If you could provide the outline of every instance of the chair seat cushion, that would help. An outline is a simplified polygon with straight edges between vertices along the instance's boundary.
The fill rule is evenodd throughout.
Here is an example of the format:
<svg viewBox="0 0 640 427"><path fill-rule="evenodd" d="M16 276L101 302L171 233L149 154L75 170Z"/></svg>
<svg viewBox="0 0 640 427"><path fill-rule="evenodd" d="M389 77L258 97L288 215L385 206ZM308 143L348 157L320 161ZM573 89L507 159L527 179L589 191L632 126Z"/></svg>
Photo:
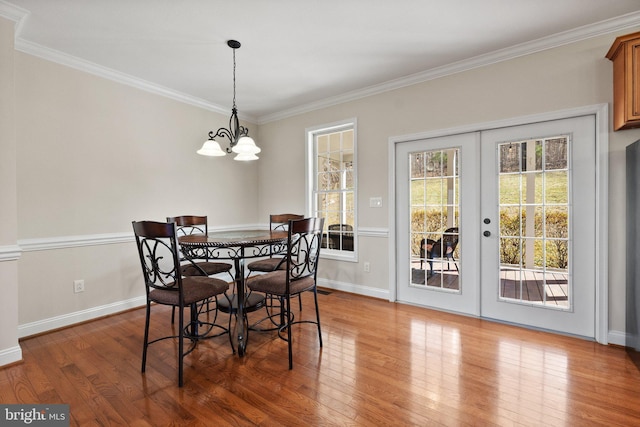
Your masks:
<svg viewBox="0 0 640 427"><path fill-rule="evenodd" d="M195 276L182 278L184 301L184 305L187 306L198 301L202 301L225 292L229 288L229 284L223 280L201 276ZM179 306L179 294L177 290L163 289L153 289L149 294L149 299L160 304Z"/></svg>
<svg viewBox="0 0 640 427"><path fill-rule="evenodd" d="M249 279L247 285L253 291L282 296L286 295L286 280L287 270L278 270L273 272L253 277ZM314 288L315 284L314 276L310 276L290 282L290 294L297 294Z"/></svg>
<svg viewBox="0 0 640 427"><path fill-rule="evenodd" d="M195 264L203 270L206 274L208 276L220 273L227 272L232 268L231 264L220 262L196 262ZM196 267L191 263L182 266L182 276L202 276L202 272Z"/></svg>
<svg viewBox="0 0 640 427"><path fill-rule="evenodd" d="M281 257L276 257L274 258L268 258L255 261L248 264L247 267L250 271L269 272L275 271L278 266L278 269L286 269L286 263L284 262L279 266L283 258Z"/></svg>

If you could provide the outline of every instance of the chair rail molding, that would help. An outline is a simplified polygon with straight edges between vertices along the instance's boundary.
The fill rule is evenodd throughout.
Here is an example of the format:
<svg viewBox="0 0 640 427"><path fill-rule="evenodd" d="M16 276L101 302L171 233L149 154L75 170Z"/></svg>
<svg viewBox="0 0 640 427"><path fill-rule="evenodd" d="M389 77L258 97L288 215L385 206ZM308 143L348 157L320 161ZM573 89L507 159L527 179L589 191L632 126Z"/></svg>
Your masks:
<svg viewBox="0 0 640 427"><path fill-rule="evenodd" d="M25 239L18 240L18 244L22 251L26 252L48 250L62 249L87 246L95 246L100 245L133 242L133 232L124 232L122 233L115 233L71 236L61 236L41 238Z"/></svg>
<svg viewBox="0 0 640 427"><path fill-rule="evenodd" d="M18 253L25 252L64 249L87 246L93 246L134 242L134 237L133 232L118 232L116 233L94 234L81 235L48 237L24 239L19 239L16 247ZM231 231L261 228L262 224L246 224L242 225L209 227L209 232ZM2 248L0 245L0 261L2 261Z"/></svg>
<svg viewBox="0 0 640 427"><path fill-rule="evenodd" d="M20 246L14 245L8 246L0 246L0 262L7 261L14 261L19 259L21 254L22 250Z"/></svg>
<svg viewBox="0 0 640 427"><path fill-rule="evenodd" d="M384 238L388 238L389 234L388 228L383 228L363 227L359 227L357 231L358 236L363 237L371 237Z"/></svg>

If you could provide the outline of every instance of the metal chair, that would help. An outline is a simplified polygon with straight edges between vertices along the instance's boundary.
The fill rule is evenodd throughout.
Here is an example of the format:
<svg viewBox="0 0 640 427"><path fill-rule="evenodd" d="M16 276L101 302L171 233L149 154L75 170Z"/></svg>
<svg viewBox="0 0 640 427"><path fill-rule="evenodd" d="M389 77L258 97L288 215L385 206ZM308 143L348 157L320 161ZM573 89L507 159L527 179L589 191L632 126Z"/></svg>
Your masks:
<svg viewBox="0 0 640 427"><path fill-rule="evenodd" d="M296 324L311 323L317 326L320 347L322 347L322 339L317 296L317 270L320 252L324 218L306 218L301 220L289 220L288 225L288 235L287 252L285 256L285 269L278 270L251 278L248 282L248 287L253 291L261 292L275 296L280 300L281 307L278 334L280 338L288 342L289 369L293 369L292 344L292 326ZM295 320L291 308L291 298L307 291L312 291L314 295L316 320Z"/></svg>
<svg viewBox="0 0 640 427"><path fill-rule="evenodd" d="M443 262L447 261L447 269L450 270L450 262L453 262L455 268L459 271L456 259L454 257L454 251L455 251L459 241L459 231L458 227L452 227L446 229L443 233L442 237L436 241L429 239L422 239L420 243L420 254L421 270L423 267L423 263L426 262L430 265L430 271L429 276L433 275L433 264L434 260L442 260ZM431 249L427 249L427 245L431 245Z"/></svg>
<svg viewBox="0 0 640 427"><path fill-rule="evenodd" d="M183 276L211 276L222 273L228 273L233 282L234 278L231 272L232 266L230 263L211 261L208 258L201 261L186 260L181 254L182 269L181 270ZM208 220L207 216L188 215L167 217L167 222L175 222L177 229L178 237L187 235L198 234L208 235ZM175 307L172 313L171 323L175 322ZM207 310L211 311L209 302L207 300Z"/></svg>
<svg viewBox="0 0 640 427"><path fill-rule="evenodd" d="M250 277L252 273L257 272L265 273L274 271L278 269L284 269L284 255L281 253L274 253L270 247L268 259L266 258L251 262L247 266L249 273L248 277ZM274 214L270 215L270 230L278 231L287 231L288 223L291 220L297 220L304 219L304 215L296 214L286 214ZM273 305L273 299L267 295L270 302L269 304L270 310L269 316L271 316L278 307ZM301 298L298 300L299 310L302 310L302 305Z"/></svg>
<svg viewBox="0 0 640 427"><path fill-rule="evenodd" d="M269 256L268 258L262 259L249 263L247 267L249 271L249 275L253 272L272 272L279 268L284 268L283 263L285 257L281 254L273 253L270 248ZM304 215L294 214L272 214L270 217L270 229L273 230L287 231L287 228L289 220L299 220L304 218Z"/></svg>
<svg viewBox="0 0 640 427"><path fill-rule="evenodd" d="M149 345L165 339L178 338L178 386L183 387L183 358L196 347L198 339L208 336L217 336L228 333L228 329L213 323L203 323L198 318L198 310L205 301L225 293L230 285L221 280L204 276L192 276L184 277L181 273L182 268L178 253L177 232L175 223L165 223L149 221L134 222L132 223L143 274L146 293L146 316L141 370L144 374L146 367L147 352ZM157 304L171 306L178 309L178 327L177 335L171 335L149 340L149 328L152 306ZM187 306L190 310L190 317L187 326L184 320L184 310ZM222 333L215 335L207 335L215 327L222 328ZM187 350L184 349L184 338L191 340L191 344ZM208 324L209 329L205 333L201 333L198 328Z"/></svg>
<svg viewBox="0 0 640 427"><path fill-rule="evenodd" d="M197 261L193 263L184 263L181 273L185 276L210 276L221 273L228 272L232 281L234 278L230 271L233 266L229 263L213 261L207 258L202 261ZM182 236L194 234L208 234L208 223L207 216L183 215L184 216L167 217L167 222L175 222L177 228L178 236ZM183 257L181 261L186 261Z"/></svg>

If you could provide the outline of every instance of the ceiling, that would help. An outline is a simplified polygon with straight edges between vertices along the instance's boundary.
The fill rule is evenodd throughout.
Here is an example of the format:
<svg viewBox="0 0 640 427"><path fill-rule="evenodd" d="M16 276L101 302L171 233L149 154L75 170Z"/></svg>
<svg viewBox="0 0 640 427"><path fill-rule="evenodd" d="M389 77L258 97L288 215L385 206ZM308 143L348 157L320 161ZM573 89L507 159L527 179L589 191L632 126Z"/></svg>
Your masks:
<svg viewBox="0 0 640 427"><path fill-rule="evenodd" d="M236 102L241 118L260 123L316 108L502 60L589 37L640 25L640 0L275 0L134 0L0 0L0 6L15 7L17 26L16 49L217 111L229 113L232 103L233 50L225 44L228 39L237 39L243 46L236 51Z"/></svg>

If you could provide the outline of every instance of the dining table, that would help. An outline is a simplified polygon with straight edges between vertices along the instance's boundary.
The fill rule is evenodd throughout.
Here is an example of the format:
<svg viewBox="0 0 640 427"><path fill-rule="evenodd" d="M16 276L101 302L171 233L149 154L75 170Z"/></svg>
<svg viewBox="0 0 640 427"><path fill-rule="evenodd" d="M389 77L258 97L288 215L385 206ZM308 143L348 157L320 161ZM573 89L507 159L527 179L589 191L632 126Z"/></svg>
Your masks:
<svg viewBox="0 0 640 427"><path fill-rule="evenodd" d="M233 260L234 266L235 294L228 300L230 316L234 310L236 315L235 325L230 333L232 343L238 350L238 354L241 358L245 355L249 328L245 313L264 303L264 295L253 295L249 298L246 286L245 265L245 259L266 257L272 254L286 252L288 232L284 231L251 229L245 230L241 229L236 230L210 232L208 235L202 234L192 234L179 237L178 241L183 256L193 261L205 259L210 260Z"/></svg>

